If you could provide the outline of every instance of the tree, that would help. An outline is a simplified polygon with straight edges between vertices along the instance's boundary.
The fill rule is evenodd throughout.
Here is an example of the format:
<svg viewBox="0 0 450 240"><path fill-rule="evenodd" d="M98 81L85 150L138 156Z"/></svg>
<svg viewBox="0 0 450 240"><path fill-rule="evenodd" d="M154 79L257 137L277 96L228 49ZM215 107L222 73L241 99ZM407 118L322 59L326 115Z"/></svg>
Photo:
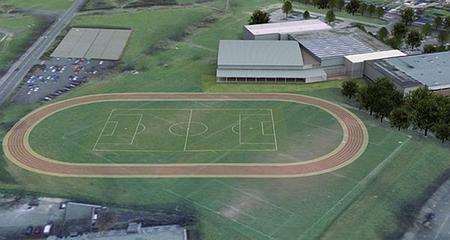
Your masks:
<svg viewBox="0 0 450 240"><path fill-rule="evenodd" d="M444 22L444 27L446 31L450 31L450 16L446 16Z"/></svg>
<svg viewBox="0 0 450 240"><path fill-rule="evenodd" d="M422 35L416 30L411 30L408 34L406 40L406 42L411 48L412 49L419 47L421 45L423 38L422 40Z"/></svg>
<svg viewBox="0 0 450 240"><path fill-rule="evenodd" d="M358 7L358 12L362 15L364 15L368 7L368 6L365 2L361 2L359 8Z"/></svg>
<svg viewBox="0 0 450 240"><path fill-rule="evenodd" d="M380 18L384 16L385 12L384 8L380 6L378 7L377 8L377 9L376 13L377 11L377 16Z"/></svg>
<svg viewBox="0 0 450 240"><path fill-rule="evenodd" d="M370 16L372 16L376 13L377 9L375 5L371 4L369 4L367 8L367 12L368 12Z"/></svg>
<svg viewBox="0 0 450 240"><path fill-rule="evenodd" d="M257 24L261 24L268 23L270 20L269 14L267 12L260 10L255 10L250 18L249 23L251 25Z"/></svg>
<svg viewBox="0 0 450 240"><path fill-rule="evenodd" d="M351 14L353 15L357 12L360 7L361 4L359 0L352 0L348 3L347 3L346 7L346 11Z"/></svg>
<svg viewBox="0 0 450 240"><path fill-rule="evenodd" d="M303 19L307 20L308 19L310 18L310 15L309 11L305 10L303 14Z"/></svg>
<svg viewBox="0 0 450 240"><path fill-rule="evenodd" d="M402 39L394 36L388 39L387 40L387 44L393 48L395 49L399 49L401 47L402 43Z"/></svg>
<svg viewBox="0 0 450 240"><path fill-rule="evenodd" d="M362 86L362 87L358 89L357 98L358 101L360 105L363 109L369 110L370 115L372 115L372 111L371 107L373 100L369 93L369 87L367 86Z"/></svg>
<svg viewBox="0 0 450 240"><path fill-rule="evenodd" d="M405 24L400 22L398 23L397 23L393 26L392 35L395 37L399 39L403 39L405 36L407 32L407 28Z"/></svg>
<svg viewBox="0 0 450 240"><path fill-rule="evenodd" d="M389 32L388 32L387 28L383 27L381 27L378 31L377 35L380 40L384 42L388 36Z"/></svg>
<svg viewBox="0 0 450 240"><path fill-rule="evenodd" d="M448 42L449 37L449 33L446 31L440 31L438 35L438 40L442 47L443 46Z"/></svg>
<svg viewBox="0 0 450 240"><path fill-rule="evenodd" d="M419 89L412 91L407 100L407 105L411 112L411 118L412 122L415 127L424 131L425 136L427 136L429 130L433 128L439 119L439 105L436 96L426 89L420 87Z"/></svg>
<svg viewBox="0 0 450 240"><path fill-rule="evenodd" d="M334 10L329 10L326 14L325 18L326 22L331 23L335 21L336 19L336 17L333 11Z"/></svg>
<svg viewBox="0 0 450 240"><path fill-rule="evenodd" d="M329 1L328 5L329 9L334 10L337 6L337 0L329 0Z"/></svg>
<svg viewBox="0 0 450 240"><path fill-rule="evenodd" d="M436 30L437 30L442 26L443 22L442 18L440 16L436 16L433 21L433 24Z"/></svg>
<svg viewBox="0 0 450 240"><path fill-rule="evenodd" d="M330 1L331 0L317 0L317 3L316 3L318 6L318 8L323 9L328 8Z"/></svg>
<svg viewBox="0 0 450 240"><path fill-rule="evenodd" d="M422 27L422 34L425 36L429 36L431 32L431 24L427 23Z"/></svg>
<svg viewBox="0 0 450 240"><path fill-rule="evenodd" d="M448 123L440 122L433 127L433 131L438 139L440 139L442 142L443 143L448 140L449 140L450 136L450 126Z"/></svg>
<svg viewBox="0 0 450 240"><path fill-rule="evenodd" d="M409 7L406 7L401 13L401 18L403 22L406 26L410 26L413 22L415 18L415 13L413 9Z"/></svg>
<svg viewBox="0 0 450 240"><path fill-rule="evenodd" d="M345 6L345 0L337 0L336 3L336 7L339 11L343 11L342 10Z"/></svg>
<svg viewBox="0 0 450 240"><path fill-rule="evenodd" d="M385 116L386 117L390 115L393 109L401 105L403 99L403 95L396 90L394 85L389 79L385 78L380 78L373 84L369 86L369 94L372 96L373 100L371 103L372 104L371 108L376 115L382 122Z"/></svg>
<svg viewBox="0 0 450 240"><path fill-rule="evenodd" d="M283 2L282 9L283 13L285 13L286 17L287 18L289 14L293 11L293 6L291 1L290 0L286 0Z"/></svg>
<svg viewBox="0 0 450 240"><path fill-rule="evenodd" d="M437 52L436 46L435 46L431 44L428 44L424 46L423 49L423 53L432 53Z"/></svg>
<svg viewBox="0 0 450 240"><path fill-rule="evenodd" d="M342 88L341 90L342 94L350 99L351 99L356 96L356 95L358 91L358 84L353 80L347 80L342 83Z"/></svg>
<svg viewBox="0 0 450 240"><path fill-rule="evenodd" d="M408 109L404 107L396 107L391 113L389 118L390 120L390 125L393 127L397 128L398 130L405 129L409 128L410 124L410 115Z"/></svg>

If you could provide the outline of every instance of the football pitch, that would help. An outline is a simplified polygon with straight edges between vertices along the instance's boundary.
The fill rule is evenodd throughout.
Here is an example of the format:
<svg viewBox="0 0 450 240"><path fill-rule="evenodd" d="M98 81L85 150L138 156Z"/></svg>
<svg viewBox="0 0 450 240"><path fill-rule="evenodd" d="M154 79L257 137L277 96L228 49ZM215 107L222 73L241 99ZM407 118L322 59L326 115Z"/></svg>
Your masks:
<svg viewBox="0 0 450 240"><path fill-rule="evenodd" d="M119 177L227 177L268 178L309 176L336 170L353 162L364 152L368 141L367 131L363 123L354 114L335 104L316 98L301 95L283 94L251 94L153 93L128 93L85 96L54 103L43 107L25 117L10 130L3 143L7 156L16 164L31 171L62 176Z"/></svg>
<svg viewBox="0 0 450 240"><path fill-rule="evenodd" d="M93 147L93 151L110 152L126 151L131 152L197 152L220 151L276 151L278 147L273 113L272 109L253 109L247 108L241 109L231 108L227 109L221 108L214 109L210 108L182 109L112 109Z"/></svg>

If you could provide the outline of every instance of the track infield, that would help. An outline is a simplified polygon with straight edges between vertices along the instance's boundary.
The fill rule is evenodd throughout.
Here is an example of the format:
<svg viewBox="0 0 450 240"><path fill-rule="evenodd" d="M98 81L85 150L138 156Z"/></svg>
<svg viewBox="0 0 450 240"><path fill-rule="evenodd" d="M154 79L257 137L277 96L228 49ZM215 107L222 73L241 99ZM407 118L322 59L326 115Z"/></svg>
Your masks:
<svg viewBox="0 0 450 240"><path fill-rule="evenodd" d="M320 99L303 95L287 94L241 94L237 93L223 94L189 93L117 93L85 96L58 102L44 106L34 111L15 124L5 137L3 144L4 152L8 159L22 168L38 173L57 176L78 177L111 177L140 178L219 177L250 178L277 178L310 176L333 171L349 164L360 156L366 148L368 143L368 137L367 130L361 120L352 113L339 105ZM216 163L162 164L106 164L72 163L63 162L45 157L35 152L29 145L29 136L34 127L44 119L60 111L73 107L93 103L111 101L284 101L315 106L327 112L336 118L343 131L343 138L339 146L330 153L308 161L302 161L291 163ZM121 133L132 137L138 131L139 123L142 116L138 114L120 114L116 116L129 121L136 121L137 128ZM264 150L276 150L276 140L271 133L273 129L261 126L261 129L267 129L267 144L271 147ZM263 119L257 122L271 123L268 112L249 113L250 115L260 115ZM105 124L104 129L113 133L116 129L115 121L109 121L109 127ZM95 145L94 150L101 150L103 146ZM199 133L204 130L200 124L198 128ZM177 132L177 126L173 126L173 131Z"/></svg>

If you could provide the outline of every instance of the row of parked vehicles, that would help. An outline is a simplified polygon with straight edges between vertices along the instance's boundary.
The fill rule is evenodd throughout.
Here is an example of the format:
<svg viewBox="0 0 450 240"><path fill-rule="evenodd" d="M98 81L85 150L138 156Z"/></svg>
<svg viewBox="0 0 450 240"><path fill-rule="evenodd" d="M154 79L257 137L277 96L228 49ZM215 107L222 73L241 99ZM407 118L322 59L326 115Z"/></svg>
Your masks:
<svg viewBox="0 0 450 240"><path fill-rule="evenodd" d="M74 88L86 82L87 81L87 77L85 76L81 77L75 76L69 76L69 82L67 85L60 89L50 94L49 94L42 99L45 101L49 101L62 94L69 91Z"/></svg>
<svg viewBox="0 0 450 240"><path fill-rule="evenodd" d="M44 226L28 226L25 231L25 235L28 236L32 236L37 238L49 236L53 227L53 223L50 222Z"/></svg>

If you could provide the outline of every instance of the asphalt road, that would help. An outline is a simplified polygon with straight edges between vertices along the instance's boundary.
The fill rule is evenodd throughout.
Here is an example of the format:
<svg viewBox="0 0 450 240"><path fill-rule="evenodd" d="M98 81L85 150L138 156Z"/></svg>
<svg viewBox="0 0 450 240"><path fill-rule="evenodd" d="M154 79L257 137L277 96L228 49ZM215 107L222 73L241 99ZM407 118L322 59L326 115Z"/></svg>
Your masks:
<svg viewBox="0 0 450 240"><path fill-rule="evenodd" d="M0 80L0 105L4 103L11 95L29 71L39 60L39 59L51 45L52 43L65 27L69 24L76 14L81 8L85 2L85 0L75 0L72 6L58 18L40 38L36 40L32 46L15 62Z"/></svg>

